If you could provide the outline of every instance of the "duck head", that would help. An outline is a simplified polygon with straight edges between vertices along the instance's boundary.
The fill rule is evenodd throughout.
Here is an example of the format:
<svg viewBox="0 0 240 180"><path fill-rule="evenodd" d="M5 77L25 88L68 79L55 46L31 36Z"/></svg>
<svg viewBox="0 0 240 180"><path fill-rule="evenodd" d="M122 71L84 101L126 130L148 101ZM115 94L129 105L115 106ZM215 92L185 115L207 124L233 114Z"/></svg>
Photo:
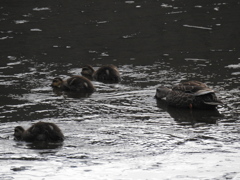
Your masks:
<svg viewBox="0 0 240 180"><path fill-rule="evenodd" d="M54 78L51 85L53 88L60 88L62 86L63 82L63 80L61 78L57 77L58 78Z"/></svg>
<svg viewBox="0 0 240 180"><path fill-rule="evenodd" d="M159 86L156 90L156 95L154 96L158 99L161 99L167 96L168 94L171 90L168 88L163 86Z"/></svg>
<svg viewBox="0 0 240 180"><path fill-rule="evenodd" d="M23 127L19 126L17 126L16 128L15 126L14 133L14 139L17 140L21 140L22 138L22 136L24 132L25 131Z"/></svg>
<svg viewBox="0 0 240 180"><path fill-rule="evenodd" d="M82 74L84 76L88 76L92 77L95 71L92 66L88 65L86 65L82 67L81 75Z"/></svg>

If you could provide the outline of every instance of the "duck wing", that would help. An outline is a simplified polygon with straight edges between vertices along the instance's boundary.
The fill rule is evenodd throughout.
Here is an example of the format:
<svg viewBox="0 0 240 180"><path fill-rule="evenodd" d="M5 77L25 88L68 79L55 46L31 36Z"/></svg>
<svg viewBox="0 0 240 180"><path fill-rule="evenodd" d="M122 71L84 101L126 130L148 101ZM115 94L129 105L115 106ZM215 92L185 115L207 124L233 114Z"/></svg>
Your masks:
<svg viewBox="0 0 240 180"><path fill-rule="evenodd" d="M207 85L206 84L199 81L197 81L191 80L193 81L189 81L180 83L180 84L188 86L194 86L207 87Z"/></svg>
<svg viewBox="0 0 240 180"><path fill-rule="evenodd" d="M67 79L64 85L68 90L73 91L81 91L89 89L94 89L92 85L89 80L84 77L80 76L72 76L72 77Z"/></svg>
<svg viewBox="0 0 240 180"><path fill-rule="evenodd" d="M112 65L106 65L101 67L96 71L95 72L93 76L95 80L100 81L106 81L113 82L117 83L121 81L120 75L118 70L116 66Z"/></svg>
<svg viewBox="0 0 240 180"><path fill-rule="evenodd" d="M184 82L177 85L173 86L172 90L175 91L179 91L181 92L190 94L194 96L199 96L211 93L214 93L214 90L213 90L207 86L203 83L198 81L187 81L189 82Z"/></svg>

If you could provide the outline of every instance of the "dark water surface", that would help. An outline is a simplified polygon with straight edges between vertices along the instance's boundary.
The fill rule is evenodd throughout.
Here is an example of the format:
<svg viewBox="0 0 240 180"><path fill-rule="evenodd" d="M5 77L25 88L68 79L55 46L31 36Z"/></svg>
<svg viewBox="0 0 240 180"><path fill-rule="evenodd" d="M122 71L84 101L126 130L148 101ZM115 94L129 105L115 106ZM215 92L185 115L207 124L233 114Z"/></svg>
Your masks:
<svg viewBox="0 0 240 180"><path fill-rule="evenodd" d="M53 0L43 1L21 0L0 0L0 108L0 177L5 180L16 179L79 179L88 180L137 179L142 180L163 179L167 180L178 179L229 179L240 180L240 117L240 99L239 94L240 84L240 2L233 0L190 1L186 0L159 1L155 0L145 1L125 1L115 0L93 1ZM225 103L215 111L187 110L168 107L164 101L156 101L154 97L156 87L161 84L169 86L183 80L200 80L216 90L218 97ZM49 85L54 77L59 76L66 78L72 75L80 74L82 65L91 64L96 68L109 63L117 65L124 80L119 84L108 84L93 82L97 91L88 98L70 98L66 94L58 96L53 93ZM18 125L28 127L33 123L40 121L54 122L61 128L66 137L63 144L33 144L13 141L13 128Z"/></svg>

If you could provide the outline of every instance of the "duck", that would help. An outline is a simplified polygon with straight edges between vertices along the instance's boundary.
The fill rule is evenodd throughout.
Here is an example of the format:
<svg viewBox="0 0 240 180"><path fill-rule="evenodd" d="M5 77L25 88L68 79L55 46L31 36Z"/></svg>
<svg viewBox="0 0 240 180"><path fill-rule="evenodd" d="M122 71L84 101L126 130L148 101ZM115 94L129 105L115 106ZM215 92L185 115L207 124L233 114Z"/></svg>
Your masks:
<svg viewBox="0 0 240 180"><path fill-rule="evenodd" d="M78 76L76 75L64 80L59 77L54 78L51 85L54 89L56 89L64 91L78 92L87 93L93 93L95 91L95 87L93 85L90 80L82 76Z"/></svg>
<svg viewBox="0 0 240 180"><path fill-rule="evenodd" d="M19 141L23 141L32 142L36 141L55 142L60 142L64 141L64 136L62 132L58 126L56 124L47 122L41 122L41 121L34 124L29 128L26 130L21 126L16 126L14 129L14 139Z"/></svg>
<svg viewBox="0 0 240 180"><path fill-rule="evenodd" d="M183 82L178 84L174 86L170 89L166 87L162 86L157 87L155 98L160 99L166 98L166 102L171 106L186 108L190 108L190 109L194 108L201 109L213 109L217 106L223 104L217 97L214 90L210 88L204 83L197 81L192 80L192 81Z"/></svg>
<svg viewBox="0 0 240 180"><path fill-rule="evenodd" d="M115 65L109 64L111 65L104 65L99 68L95 71L91 65L86 65L82 67L82 69L81 74L86 77L92 80L100 81L101 82L118 83L122 80L121 79L120 74L118 69Z"/></svg>

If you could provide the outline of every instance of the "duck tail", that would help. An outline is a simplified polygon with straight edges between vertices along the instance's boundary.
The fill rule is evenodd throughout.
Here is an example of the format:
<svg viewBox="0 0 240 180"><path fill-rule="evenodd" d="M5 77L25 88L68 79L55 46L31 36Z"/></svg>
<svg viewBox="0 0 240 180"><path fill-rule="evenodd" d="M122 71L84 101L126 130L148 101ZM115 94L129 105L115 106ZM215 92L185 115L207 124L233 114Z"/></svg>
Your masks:
<svg viewBox="0 0 240 180"><path fill-rule="evenodd" d="M208 101L204 101L205 104L215 106L224 104L223 103L223 102L217 99L218 100L207 102Z"/></svg>
<svg viewBox="0 0 240 180"><path fill-rule="evenodd" d="M193 94L193 96L200 96L212 93L213 93L215 92L211 89L203 89L201 90L200 90Z"/></svg>

